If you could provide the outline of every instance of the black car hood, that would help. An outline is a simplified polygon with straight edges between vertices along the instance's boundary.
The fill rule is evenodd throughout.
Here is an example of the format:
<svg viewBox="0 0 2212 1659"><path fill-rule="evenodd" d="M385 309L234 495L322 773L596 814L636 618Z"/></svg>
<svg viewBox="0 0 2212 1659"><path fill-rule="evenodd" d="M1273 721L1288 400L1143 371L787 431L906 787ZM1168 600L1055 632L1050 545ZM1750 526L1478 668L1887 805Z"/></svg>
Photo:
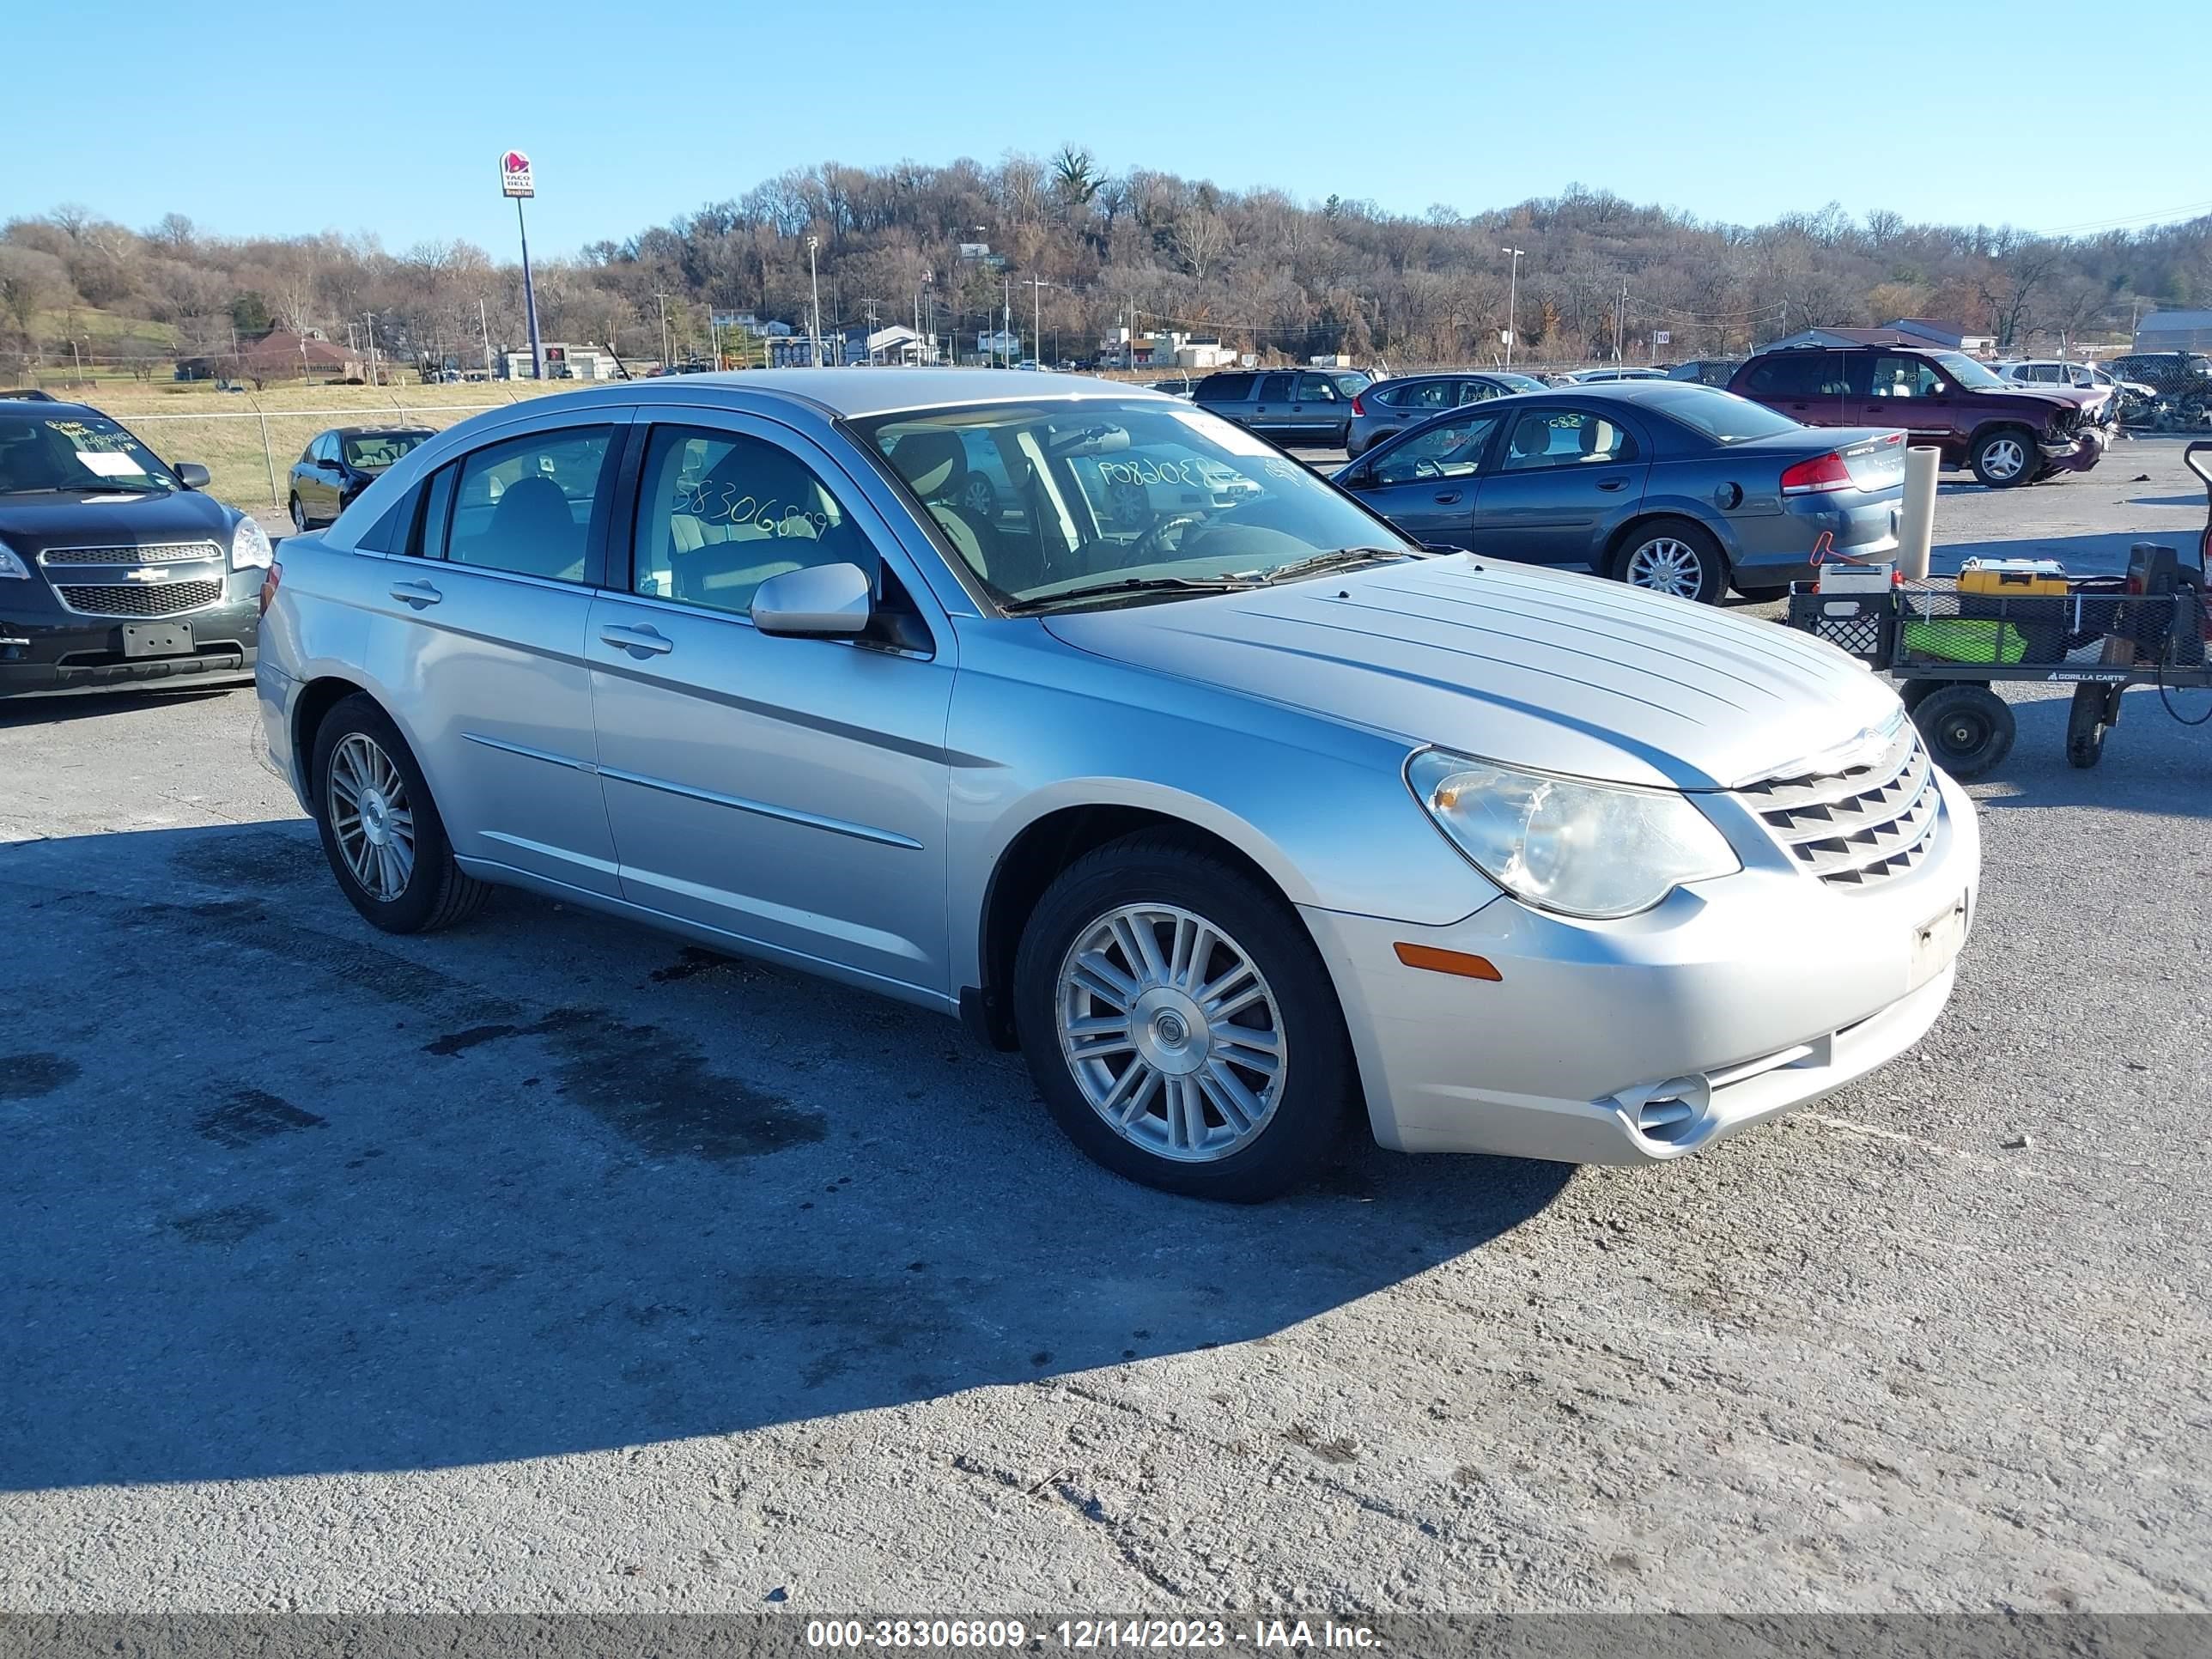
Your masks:
<svg viewBox="0 0 2212 1659"><path fill-rule="evenodd" d="M227 546L239 515L207 495L187 489L162 495L0 493L0 538L20 552L35 552L51 547L138 545L206 539Z"/></svg>

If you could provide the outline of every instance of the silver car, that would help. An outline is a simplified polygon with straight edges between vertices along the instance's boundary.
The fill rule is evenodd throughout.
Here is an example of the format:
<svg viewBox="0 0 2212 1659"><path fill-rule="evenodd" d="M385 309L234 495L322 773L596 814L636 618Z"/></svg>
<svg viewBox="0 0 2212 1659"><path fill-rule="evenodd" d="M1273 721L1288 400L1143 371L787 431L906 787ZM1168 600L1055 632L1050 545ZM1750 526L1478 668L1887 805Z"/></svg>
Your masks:
<svg viewBox="0 0 2212 1659"><path fill-rule="evenodd" d="M446 430L372 483L329 532L287 539L270 578L258 678L269 755L315 820L340 889L372 924L404 933L460 921L497 885L517 886L960 1016L985 1040L1023 1049L1051 1114L1080 1148L1123 1175L1183 1193L1255 1200L1312 1176L1356 1113L1384 1146L1624 1164L1674 1158L1864 1075L1916 1042L1943 1008L1973 907L1979 848L1972 805L1932 764L1884 682L1808 635L1588 578L1418 550L1355 501L1228 422L1175 399L1095 380L957 371L836 369L633 382L526 401ZM1118 514L1112 487L1127 455L1249 482L1164 515ZM972 514L959 490L980 434L1032 505L1018 523Z"/></svg>

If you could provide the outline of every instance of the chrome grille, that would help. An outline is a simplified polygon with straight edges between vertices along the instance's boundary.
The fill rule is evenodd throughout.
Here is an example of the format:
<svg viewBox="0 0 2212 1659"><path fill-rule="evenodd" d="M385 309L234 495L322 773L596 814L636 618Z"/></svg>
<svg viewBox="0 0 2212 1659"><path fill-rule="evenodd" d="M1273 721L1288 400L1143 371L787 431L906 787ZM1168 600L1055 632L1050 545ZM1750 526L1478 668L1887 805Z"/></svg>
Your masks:
<svg viewBox="0 0 2212 1659"><path fill-rule="evenodd" d="M1769 779L1735 792L1806 871L1838 887L1862 889L1911 869L1924 857L1934 838L1942 802L1934 768L1913 725L1899 713L1891 728L1877 735L1881 745L1862 761Z"/></svg>
<svg viewBox="0 0 2212 1659"><path fill-rule="evenodd" d="M38 556L41 566L104 566L118 568L217 560L224 556L222 550L211 541L131 546L85 547L49 549Z"/></svg>
<svg viewBox="0 0 2212 1659"><path fill-rule="evenodd" d="M169 617L204 608L222 601L226 586L222 579L175 580L155 584L55 585L63 604L73 611L84 615L131 617Z"/></svg>

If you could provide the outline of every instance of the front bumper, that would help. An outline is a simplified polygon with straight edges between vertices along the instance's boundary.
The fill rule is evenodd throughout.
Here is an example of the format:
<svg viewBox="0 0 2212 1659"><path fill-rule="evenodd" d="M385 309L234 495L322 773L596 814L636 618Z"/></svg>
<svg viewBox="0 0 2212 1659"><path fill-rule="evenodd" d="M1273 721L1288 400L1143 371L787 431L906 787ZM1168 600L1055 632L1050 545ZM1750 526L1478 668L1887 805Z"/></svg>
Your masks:
<svg viewBox="0 0 2212 1659"><path fill-rule="evenodd" d="M190 655L131 658L124 653L122 627L127 619L79 616L62 611L46 592L27 597L35 602L10 606L0 594L0 698L107 691L133 688L173 690L234 681L252 675L257 657L259 571L239 571L228 577L228 593L220 604L168 619L191 626L195 650Z"/></svg>
<svg viewBox="0 0 2212 1659"><path fill-rule="evenodd" d="M1303 912L1340 992L1378 1143L1398 1151L1480 1152L1578 1163L1641 1164L1678 1158L1862 1078L1917 1043L1942 1011L1954 978L1948 963L1916 984L1916 933L1957 905L1971 909L1979 876L1979 831L1965 792L1942 778L1944 817L1934 846L1917 867L1867 890L1840 891L1777 862L1681 891L1645 915L1615 922L1573 922L1500 897L1458 923L1433 928L1310 908ZM1399 941L1482 956L1500 972L1493 982L1406 967L1393 949Z"/></svg>
<svg viewBox="0 0 2212 1659"><path fill-rule="evenodd" d="M2046 471L2086 471L2093 469L2102 457L2112 439L2106 428L2085 423L2070 440L2039 442L2039 449Z"/></svg>

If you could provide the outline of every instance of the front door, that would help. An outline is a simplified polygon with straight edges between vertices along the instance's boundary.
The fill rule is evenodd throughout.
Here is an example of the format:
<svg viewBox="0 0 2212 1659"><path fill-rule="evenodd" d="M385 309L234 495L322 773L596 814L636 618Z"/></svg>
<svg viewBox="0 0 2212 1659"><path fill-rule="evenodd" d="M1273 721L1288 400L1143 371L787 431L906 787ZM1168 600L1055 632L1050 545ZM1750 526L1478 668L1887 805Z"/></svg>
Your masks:
<svg viewBox="0 0 2212 1659"><path fill-rule="evenodd" d="M1859 355L1854 367L1852 424L1906 430L1910 444L1942 446L1954 445L1953 404L1954 391L1945 376L1923 357L1871 352Z"/></svg>
<svg viewBox="0 0 2212 1659"><path fill-rule="evenodd" d="M1486 456L1503 421L1502 416L1455 417L1409 434L1381 450L1358 470L1358 495L1413 539L1430 547L1472 548L1478 495Z"/></svg>
<svg viewBox="0 0 2212 1659"><path fill-rule="evenodd" d="M1350 402L1328 375L1304 371L1296 376L1291 416L1291 430L1297 441L1319 447L1334 442L1350 420Z"/></svg>
<svg viewBox="0 0 2212 1659"><path fill-rule="evenodd" d="M382 684L405 689L410 740L428 778L457 854L599 894L617 892L613 847L596 771L590 678L582 654L611 494L612 458L629 412L599 410L560 424L535 424L528 436L490 441L431 475L403 554L346 562L357 602L380 619L367 632L368 667Z"/></svg>
<svg viewBox="0 0 2212 1659"><path fill-rule="evenodd" d="M1483 478L1475 520L1476 550L1528 563L1596 565L1612 531L1634 512L1641 500L1649 466L1632 435L1614 413L1589 408L1554 405L1516 411L1492 470Z"/></svg>
<svg viewBox="0 0 2212 1659"><path fill-rule="evenodd" d="M951 633L920 582L902 573L889 531L827 455L774 422L703 410L672 412L649 427L639 471L633 555L626 574L620 556L590 616L587 642L602 779L626 897L637 904L716 929L767 953L882 986L949 994L945 840L949 771L943 744L953 674ZM929 648L896 649L866 641L771 636L753 628L748 609L760 583L787 570L827 562L855 562L878 576L879 604L915 612Z"/></svg>

